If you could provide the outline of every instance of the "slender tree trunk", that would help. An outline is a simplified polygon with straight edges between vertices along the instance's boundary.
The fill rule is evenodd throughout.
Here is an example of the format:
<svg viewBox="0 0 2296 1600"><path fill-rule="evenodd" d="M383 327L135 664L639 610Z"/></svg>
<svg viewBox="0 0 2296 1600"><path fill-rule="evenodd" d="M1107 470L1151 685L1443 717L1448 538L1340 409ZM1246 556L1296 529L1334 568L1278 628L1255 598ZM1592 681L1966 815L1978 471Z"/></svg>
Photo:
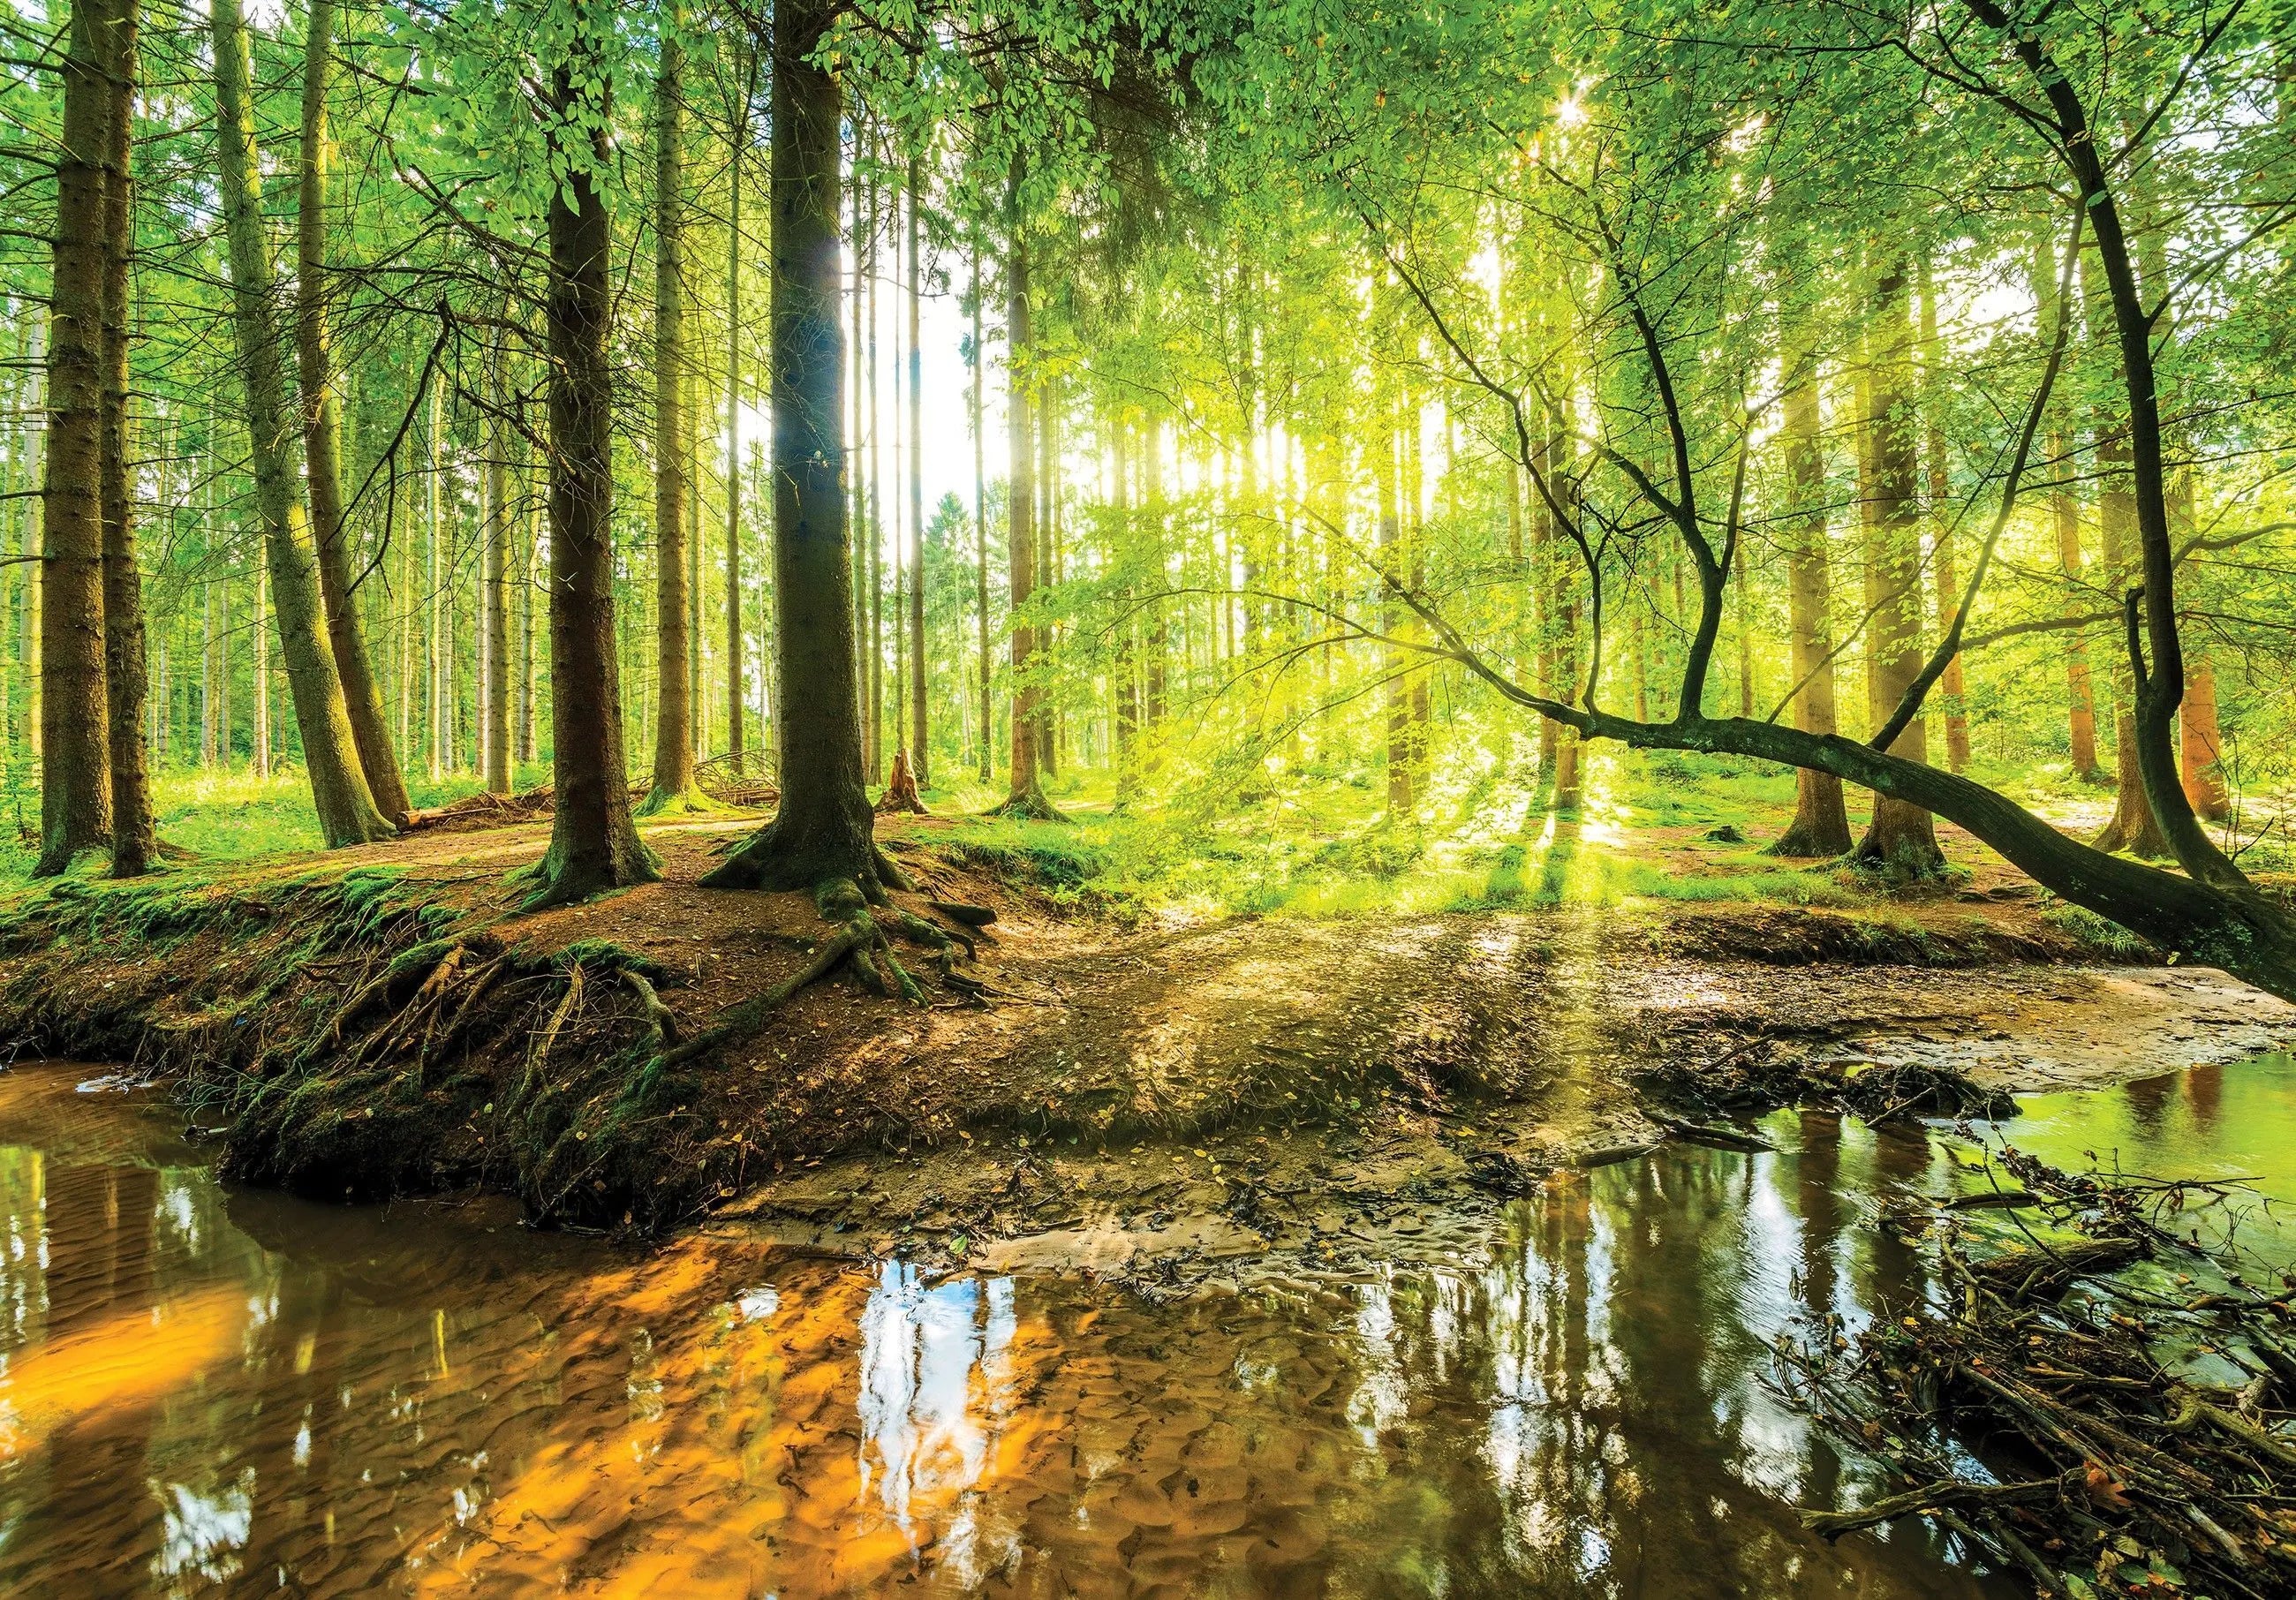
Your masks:
<svg viewBox="0 0 2296 1600"><path fill-rule="evenodd" d="M749 135L747 92L735 122L729 176L731 197L726 263L728 321L726 364L727 423L725 554L726 663L727 751L738 773L746 746L743 693L744 654L742 628L740 523L741 515L740 407L741 381L741 180L742 159Z"/></svg>
<svg viewBox="0 0 2296 1600"><path fill-rule="evenodd" d="M870 187L869 235L865 247L866 299L866 408L870 509L865 533L867 565L867 730L865 748L869 784L877 784L885 771L882 627L884 504L881 412L878 388L880 375L877 291L880 265L877 254L882 234L881 188L873 183Z"/></svg>
<svg viewBox="0 0 2296 1600"><path fill-rule="evenodd" d="M1006 271L1007 308L1009 472L1007 549L1013 685L1008 763L1008 797L1000 809L1010 816L1044 817L1057 816L1045 793L1039 771L1041 693L1032 672L1037 636L1023 611L1036 587L1037 548L1035 406L1026 387L1031 346L1029 259L1019 209L1021 175L1016 165L1007 195L1014 223Z"/></svg>
<svg viewBox="0 0 2296 1600"><path fill-rule="evenodd" d="M508 553L513 513L509 496L510 431L507 417L510 398L503 370L504 356L498 352L490 364L493 413L488 423L489 440L486 467L488 514L482 535L480 635L483 646L481 734L484 785L488 793L506 795L512 792L510 643L508 580Z"/></svg>
<svg viewBox="0 0 2296 1600"><path fill-rule="evenodd" d="M970 352L972 386L970 398L975 481L974 517L980 724L979 778L984 784L991 781L994 742L988 537L986 522L986 499L980 257L981 250L977 225L972 240L971 271L972 336Z"/></svg>
<svg viewBox="0 0 2296 1600"><path fill-rule="evenodd" d="M908 411L910 536L914 552L914 570L911 586L909 626L914 714L911 734L912 763L918 784L931 786L925 618L925 551L922 460L922 435L921 324L922 226L921 204L923 169L921 157L912 156L908 168Z"/></svg>
<svg viewBox="0 0 2296 1600"><path fill-rule="evenodd" d="M664 41L655 87L655 316L654 516L657 548L657 673L659 698L652 790L642 810L650 814L687 809L695 796L695 755L688 694L691 679L685 467L685 338L682 50L675 36Z"/></svg>
<svg viewBox="0 0 2296 1600"><path fill-rule="evenodd" d="M323 836L331 848L369 841L395 832L376 808L361 767L332 652L328 646L310 527L297 488L302 464L286 391L275 321L273 266L263 228L257 157L249 97L249 51L237 0L215 0L212 5L221 185L228 238L236 334L274 607L305 762Z"/></svg>
<svg viewBox="0 0 2296 1600"><path fill-rule="evenodd" d="M35 874L62 874L79 852L109 845L111 827L103 597L102 438L105 388L106 174L116 97L109 76L119 19L118 0L79 0L71 8L65 60L62 135L57 155L58 193L47 358L45 466L42 497L45 542L40 603L41 666L42 839Z"/></svg>
<svg viewBox="0 0 2296 1600"><path fill-rule="evenodd" d="M2109 592L2118 593L2135 577L2137 511L2127 414L2109 405L2099 406L2091 421L2098 480L2098 520ZM2115 701L2116 792L2114 811L2095 842L2099 849L2128 852L2150 860L2170 856L2169 842L2158 823L2145 789L2139 747L2140 727L2131 672L2125 661L2113 675ZM2082 261L2082 287L2090 341L2101 352L2114 349L2116 333L2110 300L2092 258Z"/></svg>
<svg viewBox="0 0 2296 1600"><path fill-rule="evenodd" d="M2182 710L2181 759L2185 788L2196 813L2206 819L2223 820L2230 812L2221 766L2221 734L2218 719L2216 677L2208 653L2195 649L2189 652L2186 693Z"/></svg>
<svg viewBox="0 0 2296 1600"><path fill-rule="evenodd" d="M1054 387L1056 380L1048 375L1037 387L1038 464L1036 478L1039 505L1036 526L1037 546L1033 586L1053 585L1061 581L1057 558L1057 521L1061 488ZM1057 710L1039 689L1036 722L1038 770L1044 778L1057 775L1059 761ZM1057 641L1054 628L1048 624L1036 643L1048 653Z"/></svg>
<svg viewBox="0 0 2296 1600"><path fill-rule="evenodd" d="M136 876L146 871L158 848L144 729L147 698L145 627L136 546L129 463L133 436L129 391L130 272L135 245L131 161L138 66L136 0L118 0L104 62L112 91L106 135L104 206L103 371L102 445L102 595L114 876Z"/></svg>
<svg viewBox="0 0 2296 1600"><path fill-rule="evenodd" d="M448 720L445 701L446 665L441 611L445 584L445 534L441 488L442 455L440 447L442 378L434 378L427 396L427 586L424 605L424 649L423 664L426 770L433 784L441 780L447 767Z"/></svg>
<svg viewBox="0 0 2296 1600"><path fill-rule="evenodd" d="M353 555L343 502L340 414L328 324L330 278L324 258L329 178L332 152L328 103L334 53L335 0L310 0L307 29L299 174L296 329L308 492L326 628L362 772L376 807L388 819L402 825L412 810L364 636L357 598L350 578Z"/></svg>
<svg viewBox="0 0 2296 1600"><path fill-rule="evenodd" d="M868 898L906 883L876 847L864 775L841 444L844 365L840 331L840 90L812 58L837 11L832 0L779 0L772 21L771 355L775 618L782 796L778 815L702 880L709 887L799 890L849 879Z"/></svg>
<svg viewBox="0 0 2296 1600"><path fill-rule="evenodd" d="M1401 648L1390 644L1382 651L1382 669L1388 677L1384 693L1387 815L1390 825L1410 821L1415 804L1411 737L1411 693ZM1383 565L1390 565L1399 558L1401 536L1399 441L1391 406L1382 438L1378 481L1378 542ZM1403 627L1400 609L1382 584L1380 631L1392 639Z"/></svg>
<svg viewBox="0 0 2296 1600"><path fill-rule="evenodd" d="M554 802L553 834L526 910L563 904L660 875L653 857L638 837L630 807L620 702L611 561L611 227L599 178L610 168L605 138L591 103L597 45L584 30L576 35L570 62L555 73L549 133L570 171L552 196L547 213L550 260L548 410L550 425L551 630ZM586 139L586 151L569 148L576 137Z"/></svg>
<svg viewBox="0 0 2296 1600"><path fill-rule="evenodd" d="M537 760L537 659L535 603L541 557L541 506L533 501L530 484L527 533L522 542L523 578L520 592L520 658L518 699L518 759L529 763Z"/></svg>
<svg viewBox="0 0 2296 1600"><path fill-rule="evenodd" d="M1861 497L1864 502L1868 624L1868 710L1870 726L1885 723L1922 668L1922 597L1916 410L1912 390L1906 268L1901 259L1885 266L1874 287L1875 314L1869 336ZM1856 851L1858 857L1912 876L1931 876L1943 866L1931 817L1925 810L1877 792L1872 820ZM1894 741L1890 752L1911 761L1927 761L1926 722L1917 716Z"/></svg>
<svg viewBox="0 0 2296 1600"><path fill-rule="evenodd" d="M250 574L251 602L250 638L250 763L254 775L259 778L270 776L272 747L270 665L266 628L267 601L265 567L258 563Z"/></svg>
<svg viewBox="0 0 2296 1600"><path fill-rule="evenodd" d="M1825 479L1817 373L1814 354L1802 341L1788 352L1788 384L1784 396L1784 445L1788 496L1797 515L1786 532L1792 667L1799 690L1792 703L1796 726L1808 733L1829 736L1836 732L1836 690L1832 658L1830 557L1824 506ZM1794 819L1771 849L1782 857L1845 856L1852 846L1841 780L1833 774L1797 767L1797 803Z"/></svg>
<svg viewBox="0 0 2296 1600"><path fill-rule="evenodd" d="M1940 375L1942 349L1937 315L1937 291L1926 257L1918 258L1923 376L1921 404L1926 486L1931 530L1936 611L1940 638L1949 629L1961 599L1950 503L1950 483L1942 415L1946 398ZM1964 771L1970 759L1964 662L1958 651L1948 661L1938 685L1950 772Z"/></svg>

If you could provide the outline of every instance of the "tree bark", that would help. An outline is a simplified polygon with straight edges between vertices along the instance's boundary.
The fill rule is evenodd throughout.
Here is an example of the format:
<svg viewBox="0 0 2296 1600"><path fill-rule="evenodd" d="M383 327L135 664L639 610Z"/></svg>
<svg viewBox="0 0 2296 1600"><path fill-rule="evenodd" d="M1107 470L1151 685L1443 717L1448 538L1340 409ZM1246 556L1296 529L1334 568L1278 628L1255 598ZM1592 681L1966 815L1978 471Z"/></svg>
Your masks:
<svg viewBox="0 0 2296 1600"><path fill-rule="evenodd" d="M974 513L976 601L978 614L978 652L980 734L978 778L984 784L991 781L993 766L993 699L991 630L988 576L988 536L986 525L986 499L981 295L980 244L976 226L971 264L972 338L970 354L972 384L970 400L975 480Z"/></svg>
<svg viewBox="0 0 2296 1600"><path fill-rule="evenodd" d="M657 863L638 836L631 811L624 751L611 568L611 403L610 262L612 235L599 178L610 164L595 82L603 76L595 41L581 31L554 78L547 134L569 172L552 195L547 214L550 258L548 408L550 426L551 635L554 804L552 841L535 872L537 886L522 908L538 910L658 877Z"/></svg>
<svg viewBox="0 0 2296 1600"><path fill-rule="evenodd" d="M1013 685L1008 761L1008 797L999 808L1005 815L1037 818L1057 815L1044 792L1039 764L1042 741L1041 691L1031 674L1037 636L1023 611L1036 587L1038 554L1036 411L1025 372L1031 348L1029 258L1020 212L1021 174L1016 165L1007 193L1013 229L1006 270L1007 310L1009 472L1007 551Z"/></svg>
<svg viewBox="0 0 2296 1600"><path fill-rule="evenodd" d="M63 122L57 158L58 192L47 357L47 420L42 503L44 542L39 613L41 662L42 840L35 875L62 874L79 852L109 845L111 819L103 605L102 426L105 386L106 174L115 99L108 73L118 0L83 0L72 5L63 70Z"/></svg>
<svg viewBox="0 0 2296 1600"><path fill-rule="evenodd" d="M2182 711L2181 761L2185 792L2195 811L2205 819L2223 820L2230 812L2221 767L2221 742L2215 674L2209 655L2195 648L2189 656L2186 692Z"/></svg>
<svg viewBox="0 0 2296 1600"><path fill-rule="evenodd" d="M864 775L841 432L844 364L840 325L840 90L811 57L837 13L833 0L782 0L774 10L771 41L771 380L775 611L782 795L778 814L701 881L707 887L804 890L834 879L851 879L871 898L902 880L876 848Z"/></svg>
<svg viewBox="0 0 2296 1600"><path fill-rule="evenodd" d="M1824 505L1825 475L1816 359L1804 340L1786 352L1788 383L1783 397L1783 444L1788 497L1797 514L1787 531L1791 646L1794 681L1800 685L1792 703L1796 727L1812 734L1831 735L1836 732L1836 698L1831 626L1831 561ZM1831 857L1846 855L1852 847L1841 779L1831 773L1798 767L1795 816L1771 849L1784 857Z"/></svg>
<svg viewBox="0 0 2296 1600"><path fill-rule="evenodd" d="M377 809L401 826L413 813L365 638L351 579L352 554L343 501L340 414L328 323L330 281L324 258L328 178L332 152L328 102L334 53L335 0L311 0L308 17L299 171L296 330L307 480L320 592L330 644L360 766Z"/></svg>
<svg viewBox="0 0 2296 1600"><path fill-rule="evenodd" d="M289 409L275 312L274 267L265 236L250 94L249 48L237 0L216 0L211 8L217 84L219 165L229 250L235 331L275 614L304 757L323 838L332 848L386 838L395 831L376 808L359 759L335 660L323 631L323 609L310 528L298 486L302 462Z"/></svg>
<svg viewBox="0 0 2296 1600"><path fill-rule="evenodd" d="M749 137L749 98L746 79L742 103L736 116L729 166L730 214L726 256L727 307L726 391L727 432L726 479L726 505L724 544L726 657L727 751L738 773L745 748L745 722L743 696L744 655L742 623L740 527L741 511L740 412L741 376L741 183L742 158Z"/></svg>
<svg viewBox="0 0 2296 1600"><path fill-rule="evenodd" d="M641 811L648 815L687 809L696 797L694 743L689 693L692 673L686 537L685 290L683 283L684 142L682 47L674 35L664 39L654 91L655 192L654 426L654 518L657 549L657 671L659 699L652 789Z"/></svg>
<svg viewBox="0 0 2296 1600"><path fill-rule="evenodd" d="M920 193L922 184L922 161L912 155L907 172L908 233L907 311L908 315L908 406L910 536L914 554L914 566L911 586L909 623L913 710L911 737L912 761L916 783L931 786L925 618L925 551L922 460L922 439L921 323L922 226Z"/></svg>
<svg viewBox="0 0 2296 1600"><path fill-rule="evenodd" d="M1915 396L1911 393L1907 268L1900 258L1886 263L1877 278L1866 370L1862 478L1868 623L1867 677L1870 725L1878 730L1886 722L1920 672L1923 607ZM1912 876L1931 876L1944 865L1930 815L1886 793L1876 792L1871 822L1855 851L1858 858ZM1912 762L1927 761L1925 719L1915 717L1890 745L1891 753Z"/></svg>
<svg viewBox="0 0 2296 1600"><path fill-rule="evenodd" d="M512 792L510 632L508 611L508 553L512 517L509 494L510 397L503 369L506 356L497 350L488 364L492 408L488 425L486 519L482 530L480 633L485 669L481 676L480 741L486 792L504 797Z"/></svg>
<svg viewBox="0 0 2296 1600"><path fill-rule="evenodd" d="M106 135L104 206L103 373L101 478L103 614L113 876L132 877L147 871L157 849L144 726L148 688L144 619L137 556L130 470L132 421L129 409L130 270L135 248L131 159L138 67L136 0L118 0L111 18L105 64L112 92Z"/></svg>

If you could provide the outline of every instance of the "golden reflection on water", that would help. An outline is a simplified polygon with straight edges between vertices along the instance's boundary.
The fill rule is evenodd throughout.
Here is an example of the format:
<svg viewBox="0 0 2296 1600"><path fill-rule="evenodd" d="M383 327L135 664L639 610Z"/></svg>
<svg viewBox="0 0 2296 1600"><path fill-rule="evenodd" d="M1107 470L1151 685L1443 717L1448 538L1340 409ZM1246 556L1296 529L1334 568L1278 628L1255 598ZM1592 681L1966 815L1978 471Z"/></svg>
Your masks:
<svg viewBox="0 0 2296 1600"><path fill-rule="evenodd" d="M922 1277L910 1267L792 1259L735 1236L694 1235L644 1258L439 1212L345 1210L223 1190L155 1113L113 1095L70 1097L69 1077L17 1071L0 1087L0 1366L10 1448L0 1462L0 1592L49 1595L806 1596L888 1593L1053 1595L1948 1595L1988 1592L1908 1526L1828 1547L1800 1533L1792 1508L1861 1487L1765 1385L1765 1342L1802 1308L1859 1316L1877 1293L1926 1293L1917 1262L1855 1219L1841 1196L1925 1177L1927 1148L1808 1118L1798 1158L1689 1152L1568 1180L1513 1210L1481 1259L1316 1292L1152 1308L1057 1278Z"/></svg>

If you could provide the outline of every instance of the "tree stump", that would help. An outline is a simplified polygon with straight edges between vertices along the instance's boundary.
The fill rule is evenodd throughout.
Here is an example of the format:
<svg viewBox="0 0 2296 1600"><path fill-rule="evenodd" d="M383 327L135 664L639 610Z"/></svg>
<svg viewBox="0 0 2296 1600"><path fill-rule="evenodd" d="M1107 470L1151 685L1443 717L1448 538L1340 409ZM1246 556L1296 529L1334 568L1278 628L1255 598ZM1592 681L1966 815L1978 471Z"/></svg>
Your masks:
<svg viewBox="0 0 2296 1600"><path fill-rule="evenodd" d="M902 811L926 815L927 809L921 800L906 750L897 750L887 787L873 808L880 815Z"/></svg>

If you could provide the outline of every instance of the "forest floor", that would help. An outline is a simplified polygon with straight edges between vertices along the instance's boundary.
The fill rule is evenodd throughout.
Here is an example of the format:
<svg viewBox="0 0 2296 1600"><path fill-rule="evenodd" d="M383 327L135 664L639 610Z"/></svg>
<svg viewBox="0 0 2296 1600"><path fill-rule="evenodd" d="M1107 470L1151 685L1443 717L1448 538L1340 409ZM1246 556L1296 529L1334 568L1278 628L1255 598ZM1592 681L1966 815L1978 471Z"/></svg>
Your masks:
<svg viewBox="0 0 2296 1600"><path fill-rule="evenodd" d="M1744 839L1713 841L1703 813L1621 828L1595 810L1547 821L1493 871L1513 875L1505 908L1217 917L1097 904L1087 868L1037 831L946 817L884 819L880 837L919 886L897 900L926 918L932 898L989 906L997 916L955 982L906 949L926 1003L877 997L842 973L803 989L759 1030L686 1063L666 1062L640 991L651 985L687 1038L800 968L830 929L807 896L702 890L695 881L759 818L734 813L647 825L664 879L578 907L521 917L512 874L541 854L547 822L429 833L355 850L201 863L135 884L75 879L0 896L0 1033L24 1054L110 1062L170 1079L240 1176L333 1197L487 1190L516 1193L538 1221L650 1231L707 1217L809 1249L979 1266L1081 1268L1149 1294L1292 1267L1349 1267L1463 1241L1491 1207L1556 1169L1616 1158L1669 1136L1731 1139L1714 1117L1816 1095L1876 1109L1857 1085L1906 1086L1918 1111L1931 1071L2011 1092L2107 1082L2245 1055L2292 1036L2296 1010L2211 971L2169 967L2086 926L1966 837L1948 834L1954 879L1915 894L1840 885L1816 907L1745 890ZM1587 880L1668 883L1671 896L1578 894Z"/></svg>

